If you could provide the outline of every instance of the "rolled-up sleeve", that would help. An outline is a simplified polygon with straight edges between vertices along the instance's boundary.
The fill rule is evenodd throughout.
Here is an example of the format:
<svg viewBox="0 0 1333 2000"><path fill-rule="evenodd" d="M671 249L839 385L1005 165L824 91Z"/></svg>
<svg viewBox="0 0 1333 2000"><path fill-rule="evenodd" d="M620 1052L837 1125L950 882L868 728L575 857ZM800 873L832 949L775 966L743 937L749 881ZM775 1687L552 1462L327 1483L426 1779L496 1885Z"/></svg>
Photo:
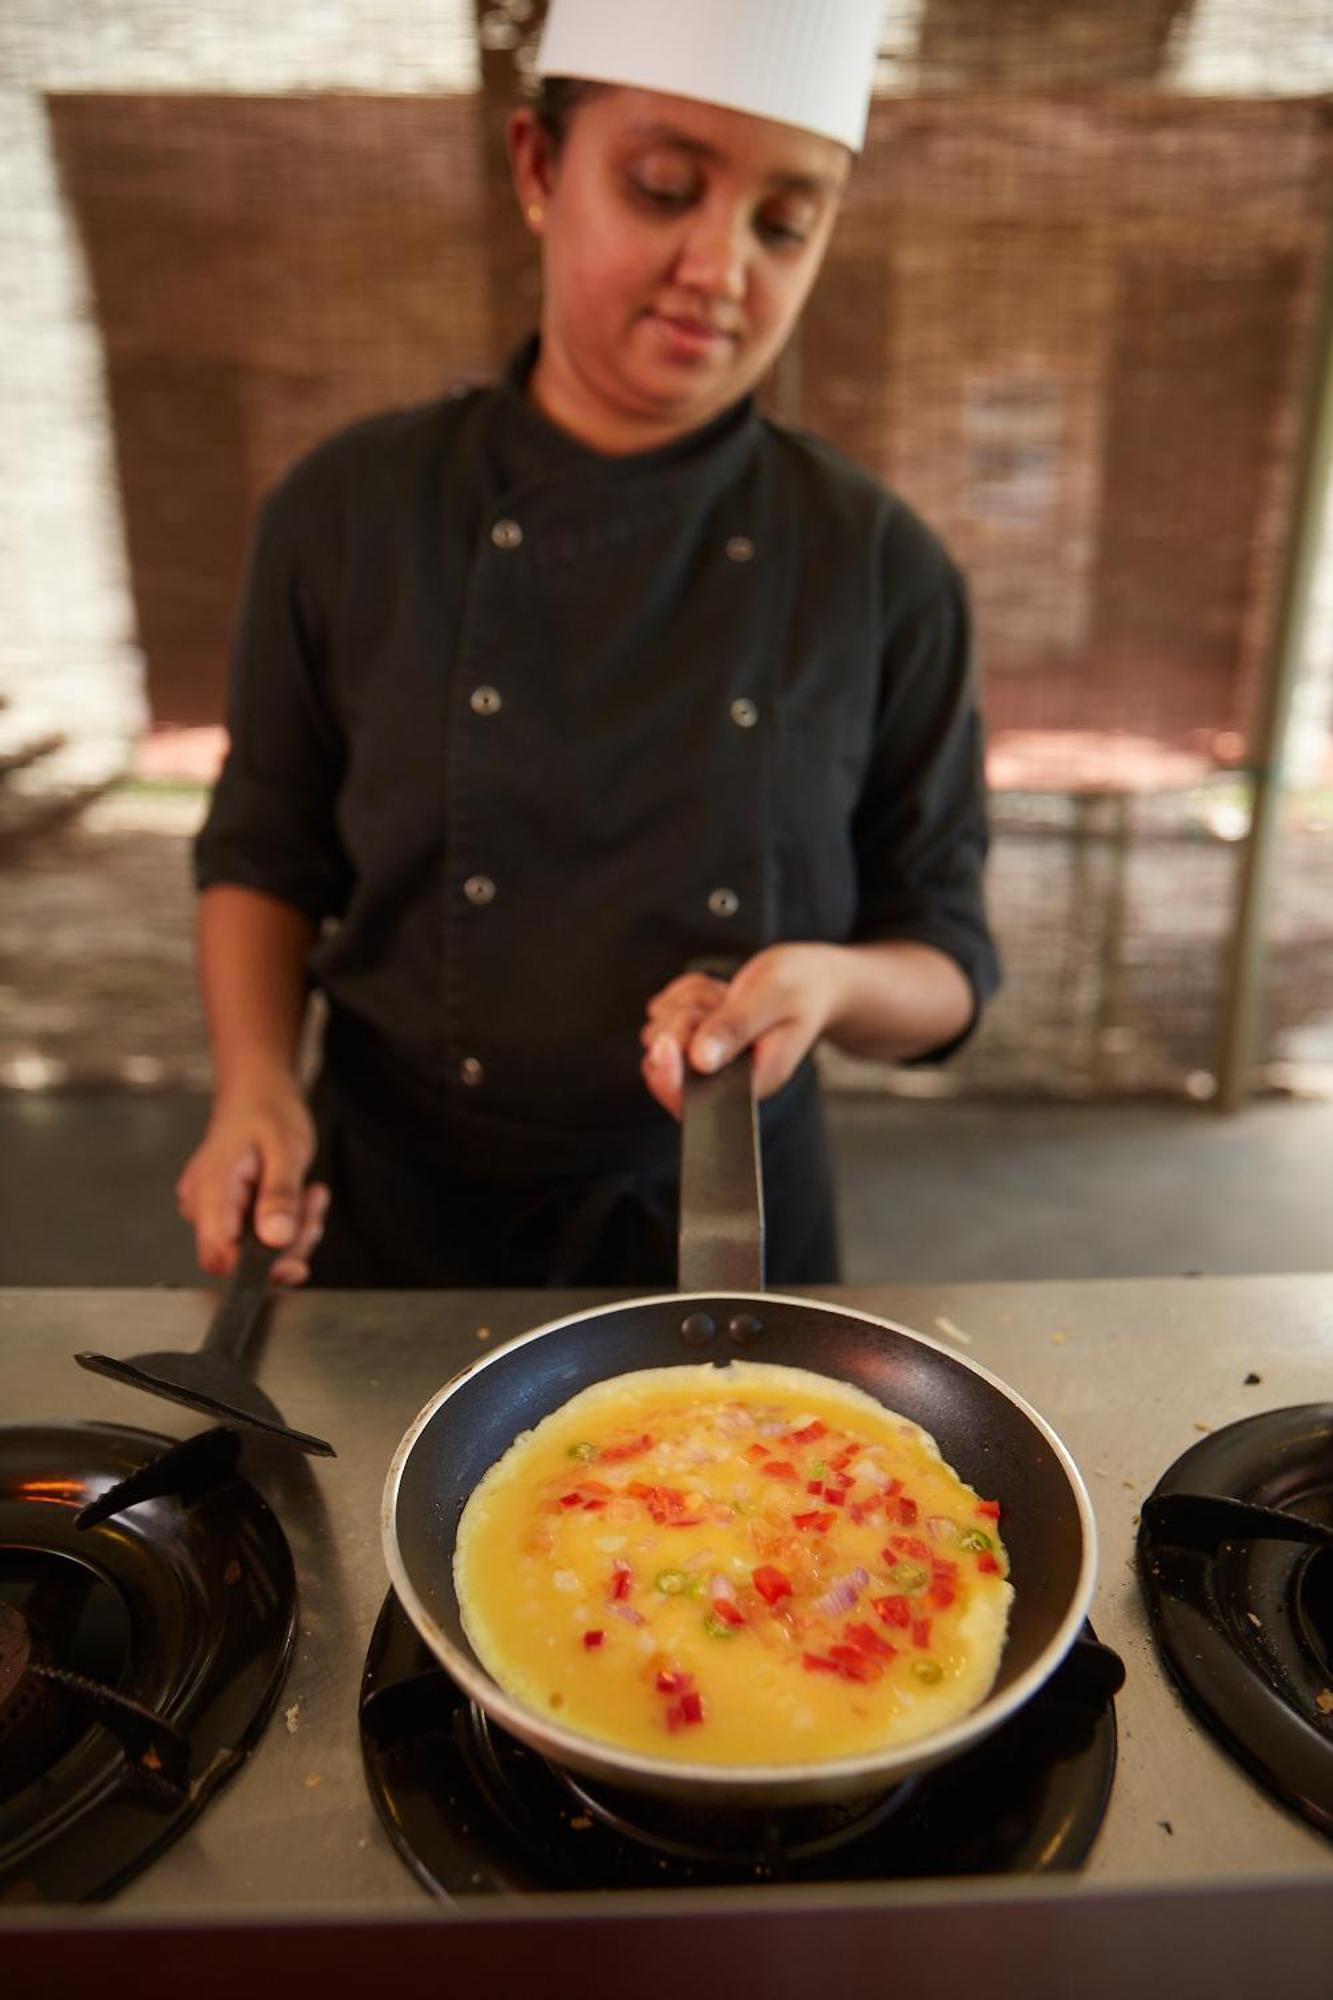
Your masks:
<svg viewBox="0 0 1333 2000"><path fill-rule="evenodd" d="M232 658L228 706L229 749L193 856L196 887L232 884L257 890L291 905L318 921L339 914L347 898L349 868L337 830L336 803L345 763L344 743L327 691L328 613L321 605L312 562L302 551L313 543L309 503L291 477L266 502L258 516Z"/></svg>
<svg viewBox="0 0 1333 2000"><path fill-rule="evenodd" d="M965 1033L930 1053L929 1060L940 1060L966 1041L999 983L999 962L985 912L984 868L988 845L982 726L978 708L969 606L965 583L942 554L899 601L883 655L881 698L873 749L853 827L860 890L854 936L861 942L908 939L935 946L956 961L972 986L975 1012Z"/></svg>

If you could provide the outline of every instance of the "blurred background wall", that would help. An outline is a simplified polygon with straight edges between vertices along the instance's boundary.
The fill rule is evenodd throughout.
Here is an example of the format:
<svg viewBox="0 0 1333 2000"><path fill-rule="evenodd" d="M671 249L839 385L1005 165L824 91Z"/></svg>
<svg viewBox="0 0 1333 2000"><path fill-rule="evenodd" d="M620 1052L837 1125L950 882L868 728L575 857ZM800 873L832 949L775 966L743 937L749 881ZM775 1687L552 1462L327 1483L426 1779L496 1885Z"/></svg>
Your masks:
<svg viewBox="0 0 1333 2000"><path fill-rule="evenodd" d="M1333 203L1333 4L1317 0L888 0L871 134L816 297L766 393L779 416L822 432L901 490L939 529L970 576L978 617L995 807L992 903L1009 977L987 1026L960 1063L936 1078L874 1074L875 1087L1089 1095L1163 1090L1206 1098L1217 1090L1256 785L1275 749L1264 734L1291 538L1319 514L1306 451ZM0 295L5 393L0 399L0 692L6 699L0 791L0 1082L201 1082L206 1072L188 972L187 839L219 754L228 636L255 500L296 454L350 418L491 376L534 317L537 271L505 181L502 120L524 84L542 9L531 0L304 0L278 10L254 0L9 0L0 27ZM1302 623L1249 1086L1333 1090L1333 539L1324 534ZM865 1083L862 1067L832 1063L834 1080Z"/></svg>

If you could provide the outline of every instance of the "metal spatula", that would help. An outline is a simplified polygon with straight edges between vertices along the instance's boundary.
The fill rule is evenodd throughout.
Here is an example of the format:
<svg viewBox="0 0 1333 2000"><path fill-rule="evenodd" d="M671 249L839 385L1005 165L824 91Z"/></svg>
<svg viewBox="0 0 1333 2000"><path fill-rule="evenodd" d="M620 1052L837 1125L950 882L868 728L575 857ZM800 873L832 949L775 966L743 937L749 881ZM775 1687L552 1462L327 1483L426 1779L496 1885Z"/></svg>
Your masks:
<svg viewBox="0 0 1333 2000"><path fill-rule="evenodd" d="M200 1410L219 1421L239 1423L280 1437L314 1455L335 1456L334 1448L326 1440L292 1429L247 1371L245 1361L258 1323L269 1296L268 1275L279 1251L261 1243L247 1222L237 1264L218 1309L198 1350L145 1353L124 1359L84 1352L74 1358L87 1369Z"/></svg>

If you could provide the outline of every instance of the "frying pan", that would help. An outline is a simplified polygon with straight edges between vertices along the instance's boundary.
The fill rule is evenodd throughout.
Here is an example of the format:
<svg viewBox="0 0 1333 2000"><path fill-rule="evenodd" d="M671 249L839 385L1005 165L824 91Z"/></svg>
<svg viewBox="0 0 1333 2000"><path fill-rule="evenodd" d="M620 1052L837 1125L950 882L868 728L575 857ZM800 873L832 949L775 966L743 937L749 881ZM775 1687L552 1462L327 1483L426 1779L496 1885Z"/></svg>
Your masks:
<svg viewBox="0 0 1333 2000"><path fill-rule="evenodd" d="M755 1111L749 1063L688 1083L683 1118L679 1293L633 1299L551 1321L490 1353L446 1384L418 1415L393 1457L383 1502L383 1546L395 1593L423 1639L458 1684L496 1723L558 1765L612 1787L721 1811L838 1803L883 1790L974 1745L1025 1703L1062 1660L1084 1624L1095 1580L1095 1525L1086 1488L1068 1452L1042 1418L991 1372L905 1327L870 1315L762 1291L762 1222ZM463 1628L452 1569L458 1518L475 1485L516 1438L588 1386L626 1372L709 1359L723 1367L736 1355L802 1368L854 1385L928 1430L964 1481L998 1501L1015 1595L999 1675L987 1700L963 1720L914 1742L858 1757L757 1765L723 1765L644 1756L581 1735L511 1698L480 1664Z"/></svg>

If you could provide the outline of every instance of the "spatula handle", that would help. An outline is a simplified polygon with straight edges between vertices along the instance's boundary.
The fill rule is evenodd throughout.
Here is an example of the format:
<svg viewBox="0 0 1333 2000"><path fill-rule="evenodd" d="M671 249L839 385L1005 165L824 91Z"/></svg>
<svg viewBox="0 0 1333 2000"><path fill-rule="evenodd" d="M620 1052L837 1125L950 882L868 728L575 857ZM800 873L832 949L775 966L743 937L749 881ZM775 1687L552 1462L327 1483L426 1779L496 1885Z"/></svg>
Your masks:
<svg viewBox="0 0 1333 2000"><path fill-rule="evenodd" d="M237 1262L217 1311L204 1337L200 1351L243 1367L258 1322L269 1295L269 1274L280 1251L261 1242L254 1231L251 1219L247 1215Z"/></svg>

